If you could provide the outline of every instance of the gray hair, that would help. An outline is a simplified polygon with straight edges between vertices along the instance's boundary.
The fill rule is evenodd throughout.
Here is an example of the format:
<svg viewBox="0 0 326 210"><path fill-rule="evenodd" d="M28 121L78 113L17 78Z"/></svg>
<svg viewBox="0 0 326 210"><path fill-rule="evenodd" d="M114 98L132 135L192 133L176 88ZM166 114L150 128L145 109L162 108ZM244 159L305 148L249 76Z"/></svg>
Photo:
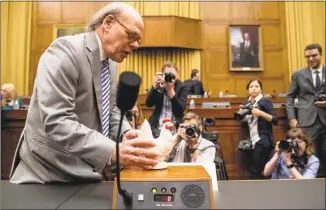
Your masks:
<svg viewBox="0 0 326 210"><path fill-rule="evenodd" d="M104 19L107 15L119 16L128 6L126 4L118 3L111 3L109 4L94 14L87 26L86 25L85 30L86 32L93 31L99 26L101 25Z"/></svg>

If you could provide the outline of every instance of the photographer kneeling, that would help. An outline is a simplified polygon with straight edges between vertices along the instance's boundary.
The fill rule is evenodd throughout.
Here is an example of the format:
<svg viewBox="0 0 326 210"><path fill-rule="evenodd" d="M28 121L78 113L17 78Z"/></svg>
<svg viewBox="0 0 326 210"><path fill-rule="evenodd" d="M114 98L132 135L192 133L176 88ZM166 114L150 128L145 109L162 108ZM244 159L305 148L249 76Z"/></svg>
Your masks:
<svg viewBox="0 0 326 210"><path fill-rule="evenodd" d="M275 153L271 160L266 164L264 171L264 175L268 176L272 173L272 179L287 179L291 178L296 179L312 178L316 178L319 165L319 159L313 155L313 149L310 137L305 134L302 129L298 128L292 128L288 133L289 139L278 142L275 149Z"/></svg>
<svg viewBox="0 0 326 210"><path fill-rule="evenodd" d="M189 112L183 117L183 123L179 126L177 134L173 142L172 149L170 153L165 159L166 162L176 162L180 163L185 162L201 163L206 162L214 162L216 152L216 148L214 144L206 139L202 138L201 134L202 130L201 120L197 114Z"/></svg>

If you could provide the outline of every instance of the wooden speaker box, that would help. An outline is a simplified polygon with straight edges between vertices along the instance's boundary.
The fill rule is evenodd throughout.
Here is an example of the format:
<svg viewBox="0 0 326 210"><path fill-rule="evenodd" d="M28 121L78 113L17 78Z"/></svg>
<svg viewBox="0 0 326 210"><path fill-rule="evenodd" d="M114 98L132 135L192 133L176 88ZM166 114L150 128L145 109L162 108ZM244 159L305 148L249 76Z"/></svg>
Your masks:
<svg viewBox="0 0 326 210"><path fill-rule="evenodd" d="M121 171L121 187L125 189L133 195L133 201L131 206L126 206L123 202L122 196L118 193L117 186L117 179L114 183L114 190L112 206L113 209L194 209L192 208L201 209L213 209L214 207L213 193L211 179L210 175L206 171L203 166L193 165L188 165L186 166L170 166L166 169L158 170L139 170L125 169Z"/></svg>

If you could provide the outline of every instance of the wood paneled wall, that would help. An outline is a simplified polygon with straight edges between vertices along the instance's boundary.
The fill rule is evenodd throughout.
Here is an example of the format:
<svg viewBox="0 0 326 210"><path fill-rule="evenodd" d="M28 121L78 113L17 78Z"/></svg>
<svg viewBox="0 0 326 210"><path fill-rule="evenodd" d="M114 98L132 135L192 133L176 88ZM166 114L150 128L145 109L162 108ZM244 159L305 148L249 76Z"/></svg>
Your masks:
<svg viewBox="0 0 326 210"><path fill-rule="evenodd" d="M284 2L201 2L201 14L203 21L203 33L204 49L201 56L201 62L202 80L205 88L211 90L213 96L217 96L220 91L227 92L231 94L236 94L241 97L246 96L247 92L246 87L247 82L251 79L258 79L262 80L264 93L286 93L289 85L288 77L289 72L287 62L287 55L286 32L284 6ZM264 58L264 72L229 72L229 50L228 46L229 40L229 25L236 25L239 24L259 24L262 28L262 38Z"/></svg>
<svg viewBox="0 0 326 210"><path fill-rule="evenodd" d="M32 32L31 52L30 73L30 83L29 89L31 95L37 68L38 61L40 57L50 44L53 40L53 24L86 24L92 15L98 10L108 4L108 2L33 2L33 9Z"/></svg>
<svg viewBox="0 0 326 210"><path fill-rule="evenodd" d="M253 78L258 78L262 80L264 88L264 93L282 93L287 92L289 73L287 62L286 30L284 12L284 2L201 2L201 14L203 21L202 34L202 38L204 49L201 55L201 75L205 88L211 90L214 97L221 91L242 96L246 96L246 83ZM93 13L108 3L106 2L33 2L32 40L31 49L31 57L30 90L32 90L34 78L36 74L37 64L41 55L50 44L53 38L53 24L85 24ZM260 24L262 28L263 45L264 55L264 64L265 68L263 72L229 72L228 31L229 24ZM161 25L152 25L157 30L149 29L154 32L159 32L163 29ZM175 30L175 33L188 33L185 31Z"/></svg>

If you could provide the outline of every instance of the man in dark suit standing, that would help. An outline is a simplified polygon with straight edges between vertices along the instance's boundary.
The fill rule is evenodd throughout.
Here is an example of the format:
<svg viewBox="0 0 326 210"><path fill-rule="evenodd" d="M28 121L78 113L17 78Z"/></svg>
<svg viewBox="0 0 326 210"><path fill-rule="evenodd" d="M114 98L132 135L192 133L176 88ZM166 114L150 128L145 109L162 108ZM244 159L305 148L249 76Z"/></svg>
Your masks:
<svg viewBox="0 0 326 210"><path fill-rule="evenodd" d="M321 65L322 49L319 44L310 44L305 48L304 53L307 60L308 67L300 69L294 72L292 76L288 94L287 93L286 108L290 127L292 128L300 126L306 130L312 138L315 154L320 159L321 167L324 171L324 177L326 174L326 111L326 103L325 99L319 100L318 97L323 96L320 94L325 94L325 66ZM299 102L298 107L298 114L297 119L295 114L294 101L297 96Z"/></svg>
<svg viewBox="0 0 326 210"><path fill-rule="evenodd" d="M244 43L243 41L240 45L240 57L242 62L242 66L245 67L259 67L255 57L256 57L255 54L254 46L250 39L250 37L248 33L245 33L244 36Z"/></svg>
<svg viewBox="0 0 326 210"><path fill-rule="evenodd" d="M197 69L193 69L191 73L191 79L185 80L184 83L187 87L189 90L188 94L191 95L204 95L205 91L202 83L199 79L199 70Z"/></svg>
<svg viewBox="0 0 326 210"><path fill-rule="evenodd" d="M186 102L188 91L187 87L178 79L178 69L175 63L168 61L163 64L162 71L156 73L154 80L153 85L148 94L145 103L147 107L156 106L149 120L151 127L153 135L155 138L159 136L162 125L162 120L167 118L172 120L175 124L177 128L180 123L182 122L186 106Z"/></svg>

